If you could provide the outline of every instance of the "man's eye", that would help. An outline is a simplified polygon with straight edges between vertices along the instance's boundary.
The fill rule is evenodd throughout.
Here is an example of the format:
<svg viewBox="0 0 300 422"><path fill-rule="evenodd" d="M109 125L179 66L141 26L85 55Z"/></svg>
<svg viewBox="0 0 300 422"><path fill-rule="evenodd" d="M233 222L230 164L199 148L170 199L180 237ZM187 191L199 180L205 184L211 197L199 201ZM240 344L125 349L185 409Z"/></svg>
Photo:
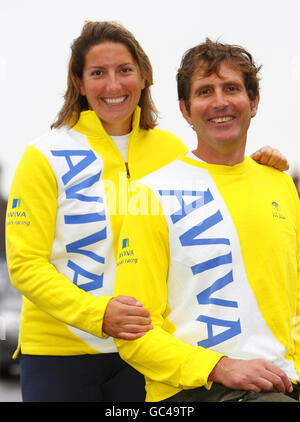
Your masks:
<svg viewBox="0 0 300 422"><path fill-rule="evenodd" d="M237 87L233 86L229 86L228 88L227 86L227 91L232 92L236 91L237 89Z"/></svg>
<svg viewBox="0 0 300 422"><path fill-rule="evenodd" d="M198 91L198 95L200 96L204 96L209 94L210 93L210 89L208 88L204 88L206 89L202 89Z"/></svg>

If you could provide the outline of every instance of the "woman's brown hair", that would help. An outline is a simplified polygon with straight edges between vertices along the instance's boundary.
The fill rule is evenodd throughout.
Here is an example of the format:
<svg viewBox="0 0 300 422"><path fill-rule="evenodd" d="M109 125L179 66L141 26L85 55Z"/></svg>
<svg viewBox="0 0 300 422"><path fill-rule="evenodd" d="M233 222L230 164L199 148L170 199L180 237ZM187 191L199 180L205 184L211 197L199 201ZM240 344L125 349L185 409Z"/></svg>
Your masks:
<svg viewBox="0 0 300 422"><path fill-rule="evenodd" d="M65 101L59 113L56 121L52 124L51 128L57 128L62 126L68 124L72 127L76 124L82 111L89 109L86 98L80 94L78 79L81 79L85 62L86 55L90 48L103 42L109 41L124 44L130 52L137 63L139 67L142 77L145 81L145 87L142 91L139 103L141 110L140 127L147 130L155 127L158 115L158 113L151 96L150 87L153 83L153 76L152 67L149 59L131 32L121 25L115 22L94 22L88 21L85 24L79 37L75 39L71 47L71 56L68 69L67 89L64 97Z"/></svg>

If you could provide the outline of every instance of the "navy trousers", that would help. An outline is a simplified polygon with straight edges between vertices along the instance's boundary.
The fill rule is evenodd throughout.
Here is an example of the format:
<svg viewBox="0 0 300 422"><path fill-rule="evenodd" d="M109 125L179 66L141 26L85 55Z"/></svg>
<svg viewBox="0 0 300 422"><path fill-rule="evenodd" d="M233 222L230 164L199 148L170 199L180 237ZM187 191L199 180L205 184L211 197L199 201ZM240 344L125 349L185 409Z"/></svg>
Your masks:
<svg viewBox="0 0 300 422"><path fill-rule="evenodd" d="M144 377L123 361L116 352L105 354L72 356L53 356L21 355L20 361L22 398L24 402L145 402L145 388Z"/></svg>

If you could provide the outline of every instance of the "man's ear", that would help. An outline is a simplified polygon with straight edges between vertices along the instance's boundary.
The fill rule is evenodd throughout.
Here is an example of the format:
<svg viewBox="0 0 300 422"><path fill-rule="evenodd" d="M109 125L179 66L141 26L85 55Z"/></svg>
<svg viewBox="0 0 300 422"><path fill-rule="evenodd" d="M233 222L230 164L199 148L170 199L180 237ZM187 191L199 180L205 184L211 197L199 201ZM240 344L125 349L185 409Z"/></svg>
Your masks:
<svg viewBox="0 0 300 422"><path fill-rule="evenodd" d="M256 98L252 101L251 102L251 118L253 117L257 114L258 106L260 99L260 94L258 93Z"/></svg>
<svg viewBox="0 0 300 422"><path fill-rule="evenodd" d="M180 100L179 102L179 106L182 114L185 119L189 124L190 125L192 125L192 121L189 113L186 108L185 102L184 100Z"/></svg>

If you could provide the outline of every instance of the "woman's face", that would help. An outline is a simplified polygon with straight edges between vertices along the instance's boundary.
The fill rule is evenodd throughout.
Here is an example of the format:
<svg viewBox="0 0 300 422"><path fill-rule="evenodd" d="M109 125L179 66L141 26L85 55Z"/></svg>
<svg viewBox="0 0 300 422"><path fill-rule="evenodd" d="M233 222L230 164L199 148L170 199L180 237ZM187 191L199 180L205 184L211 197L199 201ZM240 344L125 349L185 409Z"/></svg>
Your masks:
<svg viewBox="0 0 300 422"><path fill-rule="evenodd" d="M109 135L123 135L129 133L131 129L131 125L132 115L139 101L142 89L145 87L145 81L142 77L138 65L125 45L121 43L107 41L94 46L87 52L82 77L80 81L80 94L86 96L90 109L94 110L100 118L104 128Z"/></svg>

